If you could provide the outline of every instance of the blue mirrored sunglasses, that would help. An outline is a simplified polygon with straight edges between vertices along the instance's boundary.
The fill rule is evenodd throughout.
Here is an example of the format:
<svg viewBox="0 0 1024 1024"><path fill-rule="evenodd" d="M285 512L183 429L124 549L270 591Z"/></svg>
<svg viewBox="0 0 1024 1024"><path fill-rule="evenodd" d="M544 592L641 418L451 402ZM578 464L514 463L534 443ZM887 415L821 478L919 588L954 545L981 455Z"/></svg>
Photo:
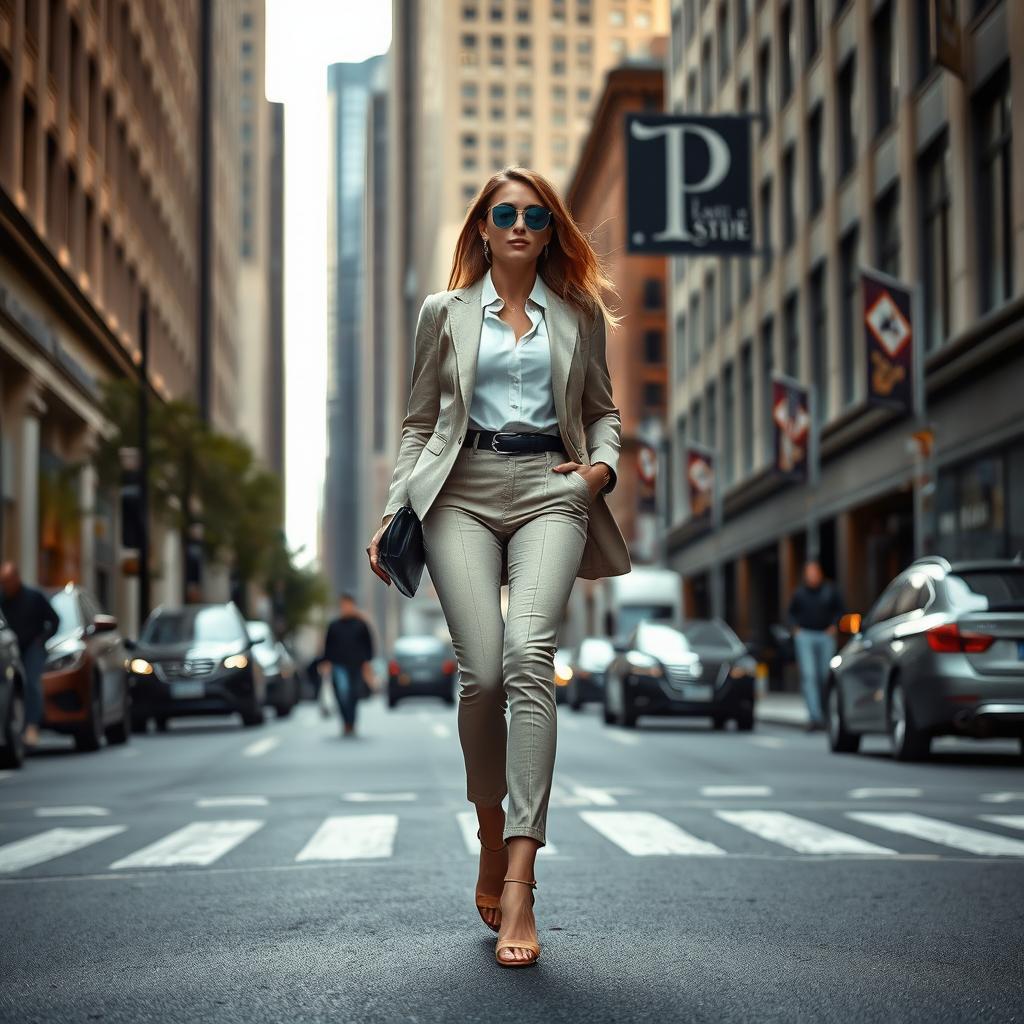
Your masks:
<svg viewBox="0 0 1024 1024"><path fill-rule="evenodd" d="M540 231L544 229L551 223L553 216L552 211L545 207L535 204L526 207L523 211L524 222L527 227L534 231ZM517 221L519 210L510 203L499 203L490 208L491 219L495 227L505 229L512 227Z"/></svg>

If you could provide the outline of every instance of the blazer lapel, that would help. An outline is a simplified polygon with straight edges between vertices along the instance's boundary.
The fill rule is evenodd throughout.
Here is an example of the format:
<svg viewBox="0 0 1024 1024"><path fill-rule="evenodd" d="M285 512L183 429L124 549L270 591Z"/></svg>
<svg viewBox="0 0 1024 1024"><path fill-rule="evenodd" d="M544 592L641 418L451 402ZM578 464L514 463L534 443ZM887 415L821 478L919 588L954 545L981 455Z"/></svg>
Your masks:
<svg viewBox="0 0 1024 1024"><path fill-rule="evenodd" d="M464 407L468 412L474 391L483 318L481 303L482 277L471 284L455 290L448 304L450 332L456 357L458 377ZM579 338L579 318L575 308L557 296L551 288L547 287L548 304L545 313L550 352L553 397L558 422L565 428L567 421L565 410L565 399L570 367Z"/></svg>

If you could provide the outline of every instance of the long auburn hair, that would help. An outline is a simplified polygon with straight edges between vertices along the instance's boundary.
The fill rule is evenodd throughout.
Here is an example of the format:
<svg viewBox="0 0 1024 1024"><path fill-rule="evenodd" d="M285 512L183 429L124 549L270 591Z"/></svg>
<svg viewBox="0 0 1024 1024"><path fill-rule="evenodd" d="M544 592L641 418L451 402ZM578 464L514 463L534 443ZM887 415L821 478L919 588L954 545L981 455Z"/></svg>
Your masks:
<svg viewBox="0 0 1024 1024"><path fill-rule="evenodd" d="M606 290L618 297L618 292L604 270L601 260L586 234L580 229L557 191L542 174L524 167L513 164L493 174L482 187L470 205L456 243L448 285L450 291L473 283L486 274L489 264L483 253L477 223L486 217L493 196L502 185L510 181L518 181L531 187L553 214L553 230L546 257L542 256L537 260L537 271L544 283L563 299L590 316L603 315L610 326L616 327L622 318L609 310L601 294Z"/></svg>

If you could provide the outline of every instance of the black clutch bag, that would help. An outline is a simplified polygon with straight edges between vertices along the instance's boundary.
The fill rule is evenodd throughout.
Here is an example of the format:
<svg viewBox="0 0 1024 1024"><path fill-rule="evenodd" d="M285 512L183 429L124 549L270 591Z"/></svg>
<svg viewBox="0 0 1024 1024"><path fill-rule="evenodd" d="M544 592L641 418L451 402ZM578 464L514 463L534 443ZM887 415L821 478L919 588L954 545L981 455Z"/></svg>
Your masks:
<svg viewBox="0 0 1024 1024"><path fill-rule="evenodd" d="M419 584L424 566L424 553L421 523L411 506L406 505L399 508L389 521L378 542L378 563L405 597L413 597Z"/></svg>

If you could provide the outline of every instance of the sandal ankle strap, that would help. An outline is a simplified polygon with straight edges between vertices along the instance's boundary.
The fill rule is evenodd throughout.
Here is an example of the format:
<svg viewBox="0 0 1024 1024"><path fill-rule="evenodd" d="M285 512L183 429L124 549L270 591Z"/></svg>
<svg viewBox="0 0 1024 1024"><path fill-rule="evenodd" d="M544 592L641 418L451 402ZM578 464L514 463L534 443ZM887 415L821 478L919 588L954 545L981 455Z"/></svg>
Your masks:
<svg viewBox="0 0 1024 1024"><path fill-rule="evenodd" d="M489 852L503 852L506 848L507 844L503 843L502 846L495 848L490 847L483 843L479 827L476 834L482 847Z"/></svg>
<svg viewBox="0 0 1024 1024"><path fill-rule="evenodd" d="M517 882L528 885L533 888L537 887L537 881L529 881L520 879L510 878L504 878L503 881L506 882Z"/></svg>

